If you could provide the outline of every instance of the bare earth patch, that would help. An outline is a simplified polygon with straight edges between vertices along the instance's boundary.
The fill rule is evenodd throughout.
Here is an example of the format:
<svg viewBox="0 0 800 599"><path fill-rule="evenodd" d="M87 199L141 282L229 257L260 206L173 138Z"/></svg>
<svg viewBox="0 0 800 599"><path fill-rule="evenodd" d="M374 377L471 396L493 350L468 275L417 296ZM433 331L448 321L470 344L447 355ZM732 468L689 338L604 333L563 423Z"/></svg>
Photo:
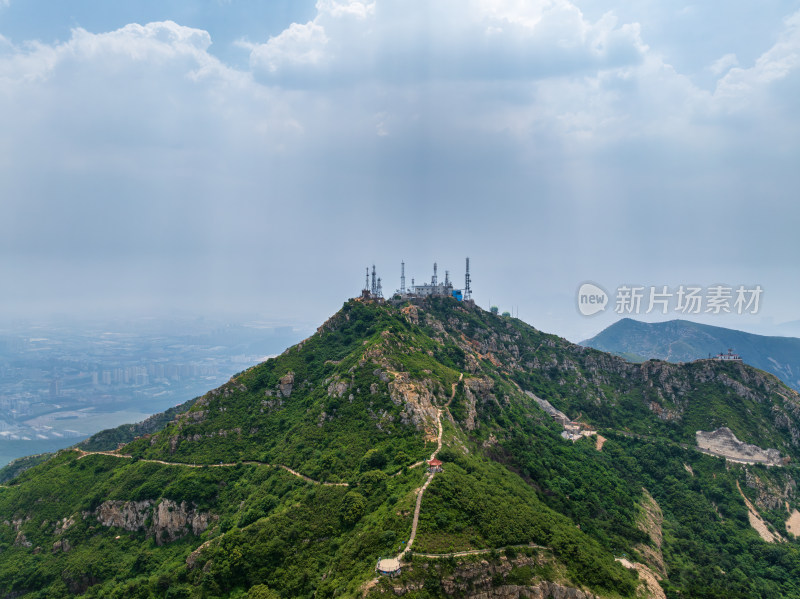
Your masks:
<svg viewBox="0 0 800 599"><path fill-rule="evenodd" d="M647 490L643 488L643 499L640 514L637 520L637 527L648 535L653 544L639 543L634 548L639 552L647 566L653 569L660 576L666 576L666 569L661 548L663 540L663 514L661 508Z"/></svg>
<svg viewBox="0 0 800 599"><path fill-rule="evenodd" d="M605 442L607 439L599 434L597 434L596 439L596 448L598 451L602 451L603 446Z"/></svg>
<svg viewBox="0 0 800 599"><path fill-rule="evenodd" d="M751 502L746 497L742 491L738 481L737 482L737 487L748 509L748 519L751 526L753 528L757 531L763 540L767 542L781 542L785 540L777 534L769 530L766 523L761 517Z"/></svg>
<svg viewBox="0 0 800 599"><path fill-rule="evenodd" d="M641 582L639 586L637 596L643 596L652 599L667 599L666 594L658 582L659 578L655 572L643 564L632 562L625 558L616 558L625 568L637 570Z"/></svg>
<svg viewBox="0 0 800 599"><path fill-rule="evenodd" d="M791 512L789 517L786 522L786 528L789 533L796 537L800 536L800 512L796 509ZM787 502L786 505L787 511L789 511L789 506Z"/></svg>

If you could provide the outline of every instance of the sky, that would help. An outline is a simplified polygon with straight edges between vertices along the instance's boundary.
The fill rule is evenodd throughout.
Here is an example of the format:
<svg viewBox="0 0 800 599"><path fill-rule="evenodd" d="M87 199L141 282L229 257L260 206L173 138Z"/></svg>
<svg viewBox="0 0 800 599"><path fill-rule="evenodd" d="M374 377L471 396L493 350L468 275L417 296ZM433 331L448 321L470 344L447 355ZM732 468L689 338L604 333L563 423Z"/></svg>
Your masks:
<svg viewBox="0 0 800 599"><path fill-rule="evenodd" d="M434 260L460 285L469 255L475 300L484 307L495 304L540 328L576 341L591 336L621 316L613 308L620 286L676 290L682 285L762 288L758 313L698 313L692 319L759 332L795 334L800 328L780 324L800 320L797 225L800 221L800 1L682 3L645 0L384 0L364 1L148 0L143 2L0 0L0 311L7 318L52 314L188 313L209 316L251 314L308 324L320 323L363 287L364 266L375 264L387 290L398 288L401 259L417 282L430 279ZM608 292L609 309L589 317L578 312L577 290L588 281ZM656 320L683 317L672 311L627 315Z"/></svg>

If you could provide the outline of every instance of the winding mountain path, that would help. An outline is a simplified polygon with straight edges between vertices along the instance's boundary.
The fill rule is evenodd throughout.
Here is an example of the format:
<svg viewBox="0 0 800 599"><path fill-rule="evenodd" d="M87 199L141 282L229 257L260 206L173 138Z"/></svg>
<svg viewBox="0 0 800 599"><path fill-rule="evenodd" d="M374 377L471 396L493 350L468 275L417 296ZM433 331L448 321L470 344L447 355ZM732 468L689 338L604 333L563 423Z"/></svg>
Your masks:
<svg viewBox="0 0 800 599"><path fill-rule="evenodd" d="M525 548L530 549L549 549L543 546L532 543L527 544L520 544L494 548L469 550L445 553L420 553L418 551L415 555L432 559L439 559L453 557L458 557L474 555L480 555L503 551L507 549L521 549Z"/></svg>
<svg viewBox="0 0 800 599"><path fill-rule="evenodd" d="M460 373L459 379L458 382L452 384L451 389L451 396L447 403L445 404L445 408L449 408L449 406L453 400L455 395L456 390L458 383L462 381L463 379L463 373Z"/></svg>
<svg viewBox="0 0 800 599"><path fill-rule="evenodd" d="M410 537L403 550L395 558L399 563L403 558L411 549L416 536L422 499L425 491L435 476L436 472L430 472L424 484L417 491L417 498L412 523L412 528ZM429 461L434 459L441 449L442 445L443 426L441 420L442 410L437 407L437 424L438 428L437 443L437 447L431 455ZM457 383L452 383L451 397L445 406L445 409L453 399L456 391ZM461 373L459 379L461 381L463 377L463 373Z"/></svg>
<svg viewBox="0 0 800 599"><path fill-rule="evenodd" d="M318 481L300 473L283 464L276 464L254 461L242 461L241 464L246 465L254 465L275 468L280 468L310 483L326 486L349 486L348 483L341 482L341 483ZM211 468L232 467L236 466L238 462L220 462L216 464L192 464L180 462L171 462L153 459L140 459L139 462L150 463L154 463L167 466L175 466L191 468L202 468L207 467ZM106 451L87 451L76 448L73 449L80 454L77 460L92 455L102 455L125 459L133 459L132 455Z"/></svg>
<svg viewBox="0 0 800 599"><path fill-rule="evenodd" d="M422 499L425 491L435 476L436 472L430 472L424 484L417 491L417 498L412 523L412 528L410 538L402 552L396 558L399 562L411 548L415 539L416 535ZM441 421L441 409L437 409L437 422L438 426L437 447L431 455L430 460L433 460L441 449L442 445L442 437L443 429Z"/></svg>

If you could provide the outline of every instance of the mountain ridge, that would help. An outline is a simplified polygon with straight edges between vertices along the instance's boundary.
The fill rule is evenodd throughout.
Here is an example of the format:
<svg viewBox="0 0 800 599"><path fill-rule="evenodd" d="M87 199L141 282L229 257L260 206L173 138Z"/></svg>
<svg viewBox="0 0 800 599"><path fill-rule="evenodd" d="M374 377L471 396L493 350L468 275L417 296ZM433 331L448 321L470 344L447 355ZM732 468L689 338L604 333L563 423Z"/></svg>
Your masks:
<svg viewBox="0 0 800 599"><path fill-rule="evenodd" d="M640 361L653 358L675 362L686 362L713 356L732 348L749 364L774 375L796 390L800 390L800 339L792 337L767 336L679 319L656 323L648 323L628 318L623 318L589 339L579 342L584 345Z"/></svg>
<svg viewBox="0 0 800 599"><path fill-rule="evenodd" d="M383 591L426 597L570 592L574 597L667 596L753 596L776 589L790 597L792 576L800 570L800 558L780 510L798 507L793 487L800 450L800 398L777 379L743 364L646 362L638 365L539 331L516 319L495 315L449 297L409 302L349 301L309 338L191 402L191 406L114 452L63 451L16 476L0 492L0 587L0 596L118 596L247 597L269 592L285 597L380 596ZM725 425L744 443L777 450L789 461L778 469L736 464L697 451L695 430L713 430ZM774 547L784 564L769 573L761 539L748 521L748 509L737 489L739 484L769 529L790 540ZM576 426L605 438L562 439L562 427L528 393L547 400ZM374 577L378 558L404 556L399 578ZM434 453L445 465L437 476L426 475L421 463ZM745 575L722 579L712 575L716 568ZM403 551L417 522L413 550Z"/></svg>

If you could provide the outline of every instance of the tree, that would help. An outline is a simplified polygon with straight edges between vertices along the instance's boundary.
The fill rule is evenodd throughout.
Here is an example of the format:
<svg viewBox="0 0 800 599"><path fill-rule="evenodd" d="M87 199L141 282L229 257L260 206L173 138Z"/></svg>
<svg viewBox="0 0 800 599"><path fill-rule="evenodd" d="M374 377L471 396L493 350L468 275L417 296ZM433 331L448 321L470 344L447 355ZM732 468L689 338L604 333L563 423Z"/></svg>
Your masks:
<svg viewBox="0 0 800 599"><path fill-rule="evenodd" d="M254 586L249 589L247 596L248 599L280 599L278 593L271 589L267 586L263 584L259 584Z"/></svg>
<svg viewBox="0 0 800 599"><path fill-rule="evenodd" d="M362 470L382 469L386 464L386 456L378 449L374 448L367 451L364 456L362 464Z"/></svg>
<svg viewBox="0 0 800 599"><path fill-rule="evenodd" d="M381 492L385 490L386 486L386 482L388 478L387 474L380 470L371 470L361 475L358 481L360 487L362 487L365 493L370 496L377 492Z"/></svg>
<svg viewBox="0 0 800 599"><path fill-rule="evenodd" d="M339 516L343 523L348 526L352 526L362 518L366 509L366 500L363 495L354 491L349 491L344 497L339 509Z"/></svg>

